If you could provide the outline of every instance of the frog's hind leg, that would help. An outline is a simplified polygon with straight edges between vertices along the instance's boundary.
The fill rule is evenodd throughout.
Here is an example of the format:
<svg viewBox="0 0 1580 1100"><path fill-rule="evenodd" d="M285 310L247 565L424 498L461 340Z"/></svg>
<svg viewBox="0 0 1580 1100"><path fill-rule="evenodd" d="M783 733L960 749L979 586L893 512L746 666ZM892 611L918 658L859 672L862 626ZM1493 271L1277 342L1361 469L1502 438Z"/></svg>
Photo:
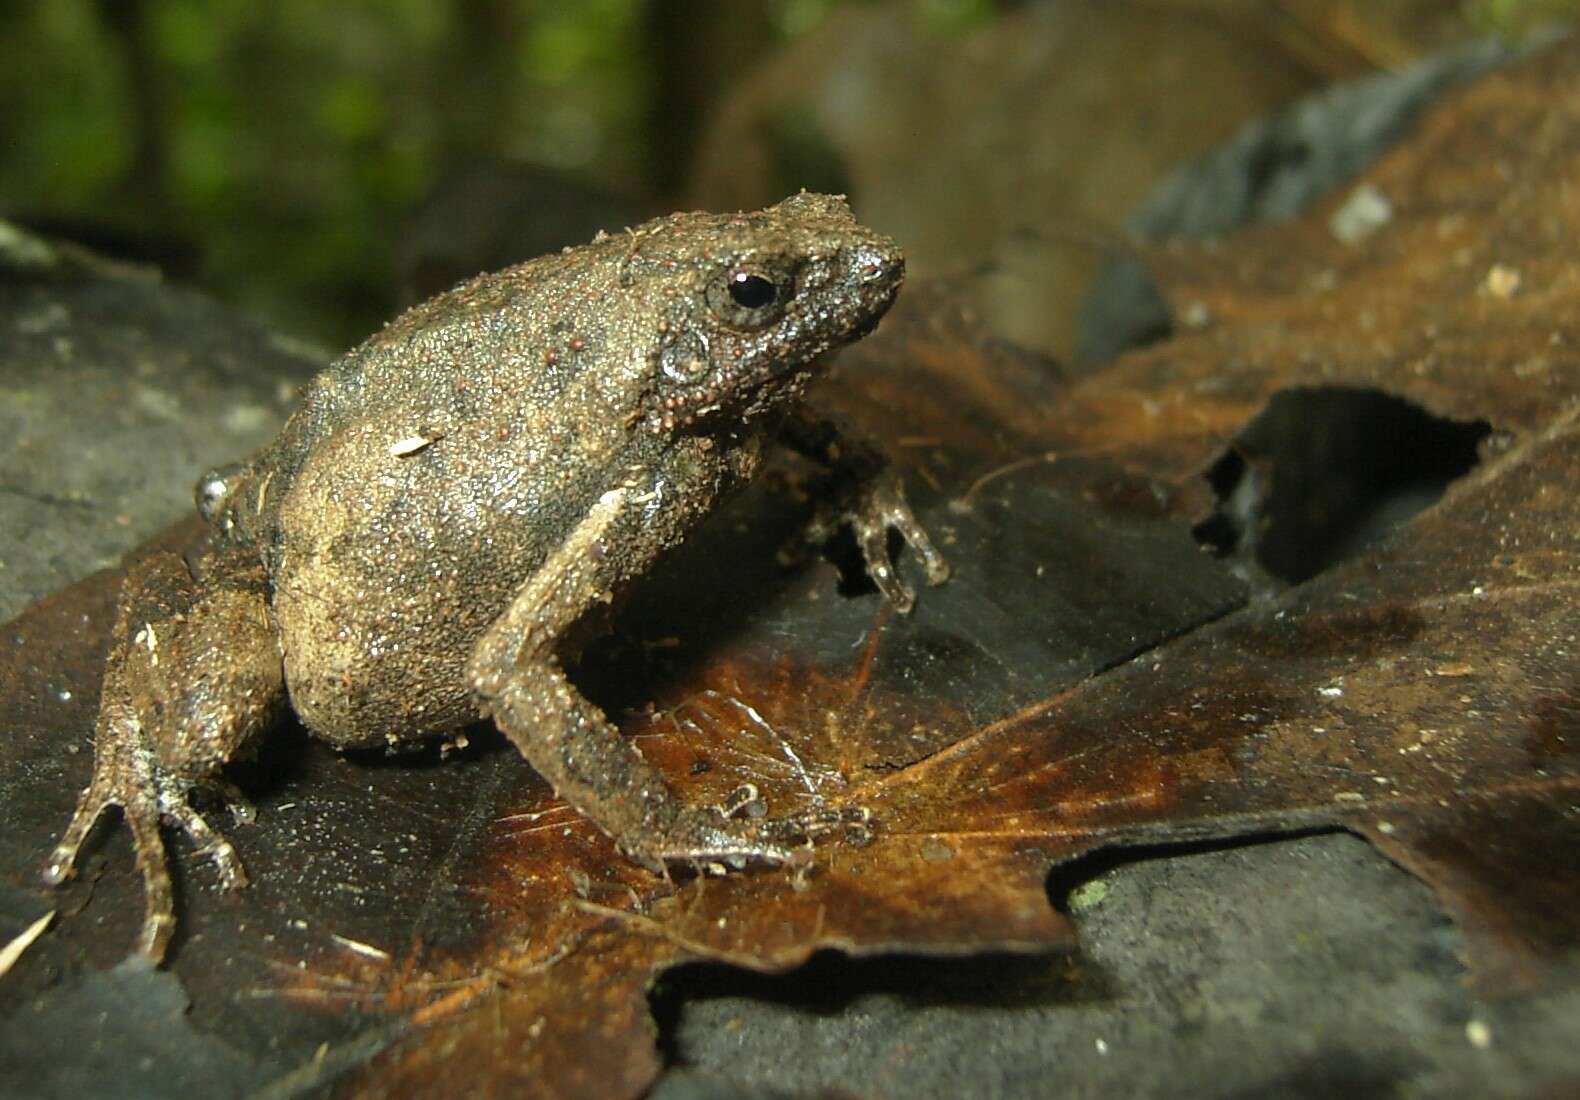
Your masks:
<svg viewBox="0 0 1580 1100"><path fill-rule="evenodd" d="M119 806L131 830L146 897L146 913L140 941L141 952L156 960L162 958L175 927L173 895L160 827L163 818L189 833L201 853L213 859L226 889L245 884L245 872L233 848L188 802L190 790L198 785L216 789L229 800L235 793L217 772L251 734L266 724L285 694L279 647L261 576L242 559L208 558L205 581L195 581L182 557L160 552L135 564L123 584L100 701L93 776L45 870L46 880L58 884L70 877L82 846L106 808Z"/></svg>
<svg viewBox="0 0 1580 1100"><path fill-rule="evenodd" d="M631 545L613 529L622 523L642 523L640 510L622 511L628 489L608 492L519 591L508 608L476 643L467 666L468 680L487 713L563 799L610 835L627 855L655 870L670 861L723 862L739 866L752 859L778 864L797 858L796 842L866 822L865 812L855 808L831 809L777 819L742 820L729 809L692 807L678 799L635 747L568 681L553 652L556 641L594 603L606 599L617 580L644 570L650 561L620 563L614 547Z"/></svg>

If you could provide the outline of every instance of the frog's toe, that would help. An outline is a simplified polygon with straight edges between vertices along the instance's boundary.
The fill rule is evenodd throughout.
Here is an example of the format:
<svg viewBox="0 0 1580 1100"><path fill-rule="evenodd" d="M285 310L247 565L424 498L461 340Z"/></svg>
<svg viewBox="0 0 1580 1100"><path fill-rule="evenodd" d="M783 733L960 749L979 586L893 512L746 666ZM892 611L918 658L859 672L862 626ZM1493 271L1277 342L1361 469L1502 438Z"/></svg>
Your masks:
<svg viewBox="0 0 1580 1100"><path fill-rule="evenodd" d="M212 860L218 873L221 887L229 891L248 885L245 870L233 846L225 837L210 826L204 817L182 800L167 808L165 812L185 830L195 843L200 854ZM246 813L251 814L250 804Z"/></svg>
<svg viewBox="0 0 1580 1100"><path fill-rule="evenodd" d="M727 819L760 819L766 816L767 810L766 804L755 784L745 783L732 790L715 808L719 815Z"/></svg>
<svg viewBox="0 0 1580 1100"><path fill-rule="evenodd" d="M173 889L161 827L166 818L187 832L201 854L214 860L222 888L233 889L247 884L246 873L234 848L188 801L188 784L155 768L152 775L137 767L123 772L117 765L124 758L114 753L99 764L92 784L84 791L71 822L47 861L42 877L51 885L61 885L73 875L83 845L105 810L118 806L131 832L137 864L145 895L145 916L138 949L156 964L163 959L176 926Z"/></svg>
<svg viewBox="0 0 1580 1100"><path fill-rule="evenodd" d="M199 854L214 861L221 888L229 890L247 885L246 872L232 844L189 804L181 784L163 783L158 793L150 796L139 793L119 802L132 835L138 868L142 878L145 897L145 916L138 949L155 964L163 960L176 926L173 888L161 826L166 819L189 834Z"/></svg>
<svg viewBox="0 0 1580 1100"><path fill-rule="evenodd" d="M892 472L885 471L863 487L856 496L837 508L819 515L807 529L808 540L824 541L842 524L848 524L854 535L868 576L886 599L901 613L909 612L915 605L915 592L899 571L889 549L889 532L896 532L918 557L928 584L937 586L950 577L950 567L912 511L899 480Z"/></svg>
<svg viewBox="0 0 1580 1100"><path fill-rule="evenodd" d="M841 832L850 840L863 844L870 841L873 819L869 809L861 806L842 806L838 807L825 807L786 817L770 819L763 823L765 833L782 842L795 840L814 841Z"/></svg>
<svg viewBox="0 0 1580 1100"><path fill-rule="evenodd" d="M948 562L937 549L908 506L902 499L901 509L889 515L889 525L899 532L907 544L920 560L929 586L938 586L947 581L952 573Z"/></svg>
<svg viewBox="0 0 1580 1100"><path fill-rule="evenodd" d="M856 537L865 562L867 574L888 602L900 613L910 613L915 603L915 592L900 575L888 551L887 543L888 529L886 524L874 521L869 517L860 517L854 523Z"/></svg>
<svg viewBox="0 0 1580 1100"><path fill-rule="evenodd" d="M115 803L95 785L84 790L74 815L60 841L51 853L43 871L44 882L57 887L69 880L75 872L75 865L82 845L105 810Z"/></svg>
<svg viewBox="0 0 1580 1100"><path fill-rule="evenodd" d="M162 960L175 927L173 891L160 830L160 812L156 799L125 795L100 775L83 794L73 818L61 840L52 852L42 874L46 882L57 887L72 877L83 844L106 809L119 805L132 834L135 854L145 893L145 916L138 949L154 963Z"/></svg>
<svg viewBox="0 0 1580 1100"><path fill-rule="evenodd" d="M160 817L157 810L149 814L143 806L125 803L123 812L132 834L138 867L142 875L145 898L145 919L139 939L139 951L155 964L163 960L176 926L173 890L160 828Z"/></svg>
<svg viewBox="0 0 1580 1100"><path fill-rule="evenodd" d="M871 814L862 806L822 808L782 817L745 820L725 816L721 808L687 815L678 826L652 845L626 853L649 867L672 863L718 865L741 870L749 864L794 865L808 862L813 842L842 831L848 840L859 845L871 838ZM761 800L753 796L748 805L761 806ZM749 785L741 790L757 795Z"/></svg>
<svg viewBox="0 0 1580 1100"><path fill-rule="evenodd" d="M943 584L950 575L950 567L914 514L898 478L891 475L880 479L874 486L864 502L864 523L883 532L882 557L887 560L887 532L891 529L898 533L920 560L929 585ZM869 567L874 559L868 554Z"/></svg>

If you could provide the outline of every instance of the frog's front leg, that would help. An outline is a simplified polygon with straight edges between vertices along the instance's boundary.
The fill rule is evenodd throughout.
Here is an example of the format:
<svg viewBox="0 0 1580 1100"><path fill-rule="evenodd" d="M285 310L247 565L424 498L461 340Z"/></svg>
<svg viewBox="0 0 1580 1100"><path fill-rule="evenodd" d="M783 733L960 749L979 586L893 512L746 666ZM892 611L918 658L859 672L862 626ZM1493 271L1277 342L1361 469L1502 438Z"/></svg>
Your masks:
<svg viewBox="0 0 1580 1100"><path fill-rule="evenodd" d="M721 808L695 808L680 801L636 748L567 679L554 653L556 641L594 602L608 599L618 571L644 568L647 562L615 564L607 533L621 518L630 490L620 489L606 493L572 533L514 596L511 604L475 644L467 666L468 680L487 713L564 800L610 835L628 856L654 869L672 861L722 861L739 866L752 859L778 863L795 858L794 842L866 821L865 811L849 808L776 819L740 820Z"/></svg>
<svg viewBox="0 0 1580 1100"><path fill-rule="evenodd" d="M848 523L862 553L868 576L898 612L909 612L915 604L915 593L899 573L887 548L890 530L896 531L919 557L929 584L936 586L947 580L951 569L912 512L899 477L881 451L869 441L855 436L831 418L814 416L801 409L790 411L779 432L783 444L830 469L831 483L804 535L808 542L824 543Z"/></svg>
<svg viewBox="0 0 1580 1100"><path fill-rule="evenodd" d="M104 810L119 805L131 831L147 900L139 949L156 961L162 958L175 925L172 888L159 826L164 818L184 829L219 868L221 884L228 889L246 883L243 868L231 845L188 803L192 787L211 787L233 802L236 794L217 774L247 738L265 724L285 694L281 657L260 568L240 554L208 558L205 580L196 580L180 555L159 552L134 564L124 581L100 700L93 776L45 870L46 880L57 885L71 876L80 848Z"/></svg>

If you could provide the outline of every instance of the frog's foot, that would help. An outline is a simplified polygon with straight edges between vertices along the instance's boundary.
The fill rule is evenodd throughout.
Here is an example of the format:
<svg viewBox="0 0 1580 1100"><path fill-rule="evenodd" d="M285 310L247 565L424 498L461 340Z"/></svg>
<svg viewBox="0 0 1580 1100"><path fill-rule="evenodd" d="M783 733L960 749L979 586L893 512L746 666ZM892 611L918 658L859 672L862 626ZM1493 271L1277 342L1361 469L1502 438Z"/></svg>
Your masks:
<svg viewBox="0 0 1580 1100"><path fill-rule="evenodd" d="M736 788L714 809L725 818L739 818L764 821L765 828L791 839L801 838L813 840L843 829L847 840L859 845L870 842L872 818L870 811L861 806L825 807L786 817L767 820L767 806L755 784L745 783Z"/></svg>
<svg viewBox="0 0 1580 1100"><path fill-rule="evenodd" d="M819 510L806 530L806 538L813 543L827 542L844 524L850 526L864 560L867 574L887 600L900 612L907 613L915 606L915 592L899 573L889 552L888 535L891 530L896 531L918 556L929 584L936 586L947 580L950 574L949 566L913 513L897 475L892 470L884 470L866 481L848 497Z"/></svg>
<svg viewBox="0 0 1580 1100"><path fill-rule="evenodd" d="M259 564L238 551L206 553L198 563L201 582L182 556L160 551L135 562L123 582L100 697L93 776L43 873L55 885L70 877L84 843L106 809L119 806L131 832L147 904L139 949L155 961L162 960L174 929L174 900L160 824L165 821L184 830L217 867L225 888L244 886L246 877L235 851L188 801L194 787L210 788L234 804L237 793L218 776L221 768L268 719L285 694L280 652ZM251 811L242 804L236 819L245 822Z"/></svg>
<svg viewBox="0 0 1580 1100"><path fill-rule="evenodd" d="M766 819L761 822L763 832L769 836L781 838L786 841L805 841L799 852L806 852L806 846L841 832L846 842L859 847L871 842L873 834L873 818L866 806L856 806L822 807L787 816Z"/></svg>
<svg viewBox="0 0 1580 1100"><path fill-rule="evenodd" d="M842 831L852 843L863 845L871 839L871 814L863 807L827 807L781 817L742 821L728 815L729 804L705 810L688 809L680 812L664 833L623 848L629 857L657 872L669 864L699 864L742 869L751 863L798 866L809 862L813 842ZM761 807L754 788L741 788L752 793L750 806Z"/></svg>
<svg viewBox="0 0 1580 1100"><path fill-rule="evenodd" d="M138 949L155 963L163 958L175 927L173 892L160 825L165 818L189 833L200 853L215 861L222 887L230 890L246 884L245 871L232 845L191 806L188 795L194 785L212 786L227 798L230 792L227 784L205 781L199 785L160 766L147 746L139 743L140 729L131 713L105 713L92 781L81 797L73 817L43 871L46 882L59 886L72 876L82 845L105 810L118 805L132 833L138 867L144 883L145 917ZM251 811L241 802L238 821Z"/></svg>

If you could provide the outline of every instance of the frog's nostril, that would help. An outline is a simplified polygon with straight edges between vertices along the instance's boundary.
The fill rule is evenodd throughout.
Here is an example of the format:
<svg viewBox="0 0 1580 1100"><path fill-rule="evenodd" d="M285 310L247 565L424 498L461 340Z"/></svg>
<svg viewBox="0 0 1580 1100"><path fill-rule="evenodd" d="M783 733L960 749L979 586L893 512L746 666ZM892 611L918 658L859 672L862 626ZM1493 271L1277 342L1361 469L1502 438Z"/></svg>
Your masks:
<svg viewBox="0 0 1580 1100"><path fill-rule="evenodd" d="M860 279L865 282L896 279L904 275L904 259L897 251L883 249L876 246L864 246L856 254L854 267Z"/></svg>

